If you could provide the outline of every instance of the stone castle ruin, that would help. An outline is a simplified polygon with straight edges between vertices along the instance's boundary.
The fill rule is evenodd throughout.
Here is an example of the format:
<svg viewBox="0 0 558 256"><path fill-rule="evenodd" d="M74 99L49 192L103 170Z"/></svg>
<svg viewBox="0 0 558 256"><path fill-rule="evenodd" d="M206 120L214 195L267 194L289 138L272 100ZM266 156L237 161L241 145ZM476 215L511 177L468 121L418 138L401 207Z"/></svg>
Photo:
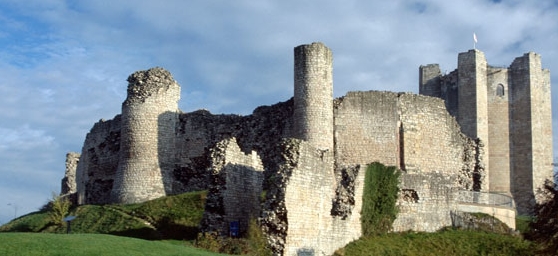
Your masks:
<svg viewBox="0 0 558 256"><path fill-rule="evenodd" d="M459 211L489 211L513 227L515 212L530 214L537 199L537 188L552 177L552 146L550 84L549 71L541 68L540 56L532 52L516 58L508 69L488 65L482 52L474 50L458 54L458 69L442 76L437 63L420 67L420 94L371 91L348 92L344 97L333 98L333 58L331 50L319 42L294 48L294 97L284 102L256 108L251 115L216 115L204 110L185 113L178 109L180 87L168 71L158 68L135 72L128 79L128 95L122 106L122 113L109 120L102 120L95 124L86 137L81 154L69 153L62 192L76 194L78 204L137 203L168 195L200 190L209 190L201 229L226 234L231 221L239 221L241 231L246 229L251 218L258 218L275 253L279 255L313 254L330 254L361 235L360 220L366 164L378 162L401 169L398 217L393 225L393 231L434 231L453 224ZM489 208L479 206L485 200Z"/></svg>

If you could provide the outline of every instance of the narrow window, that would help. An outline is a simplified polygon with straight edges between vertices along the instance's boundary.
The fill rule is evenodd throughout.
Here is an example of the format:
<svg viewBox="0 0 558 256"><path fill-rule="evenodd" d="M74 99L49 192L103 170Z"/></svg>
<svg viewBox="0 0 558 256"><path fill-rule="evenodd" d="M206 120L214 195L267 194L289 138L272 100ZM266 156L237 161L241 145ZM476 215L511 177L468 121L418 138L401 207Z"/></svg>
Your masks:
<svg viewBox="0 0 558 256"><path fill-rule="evenodd" d="M500 97L503 97L505 94L505 90L504 85L500 84L498 84L496 90L496 95Z"/></svg>

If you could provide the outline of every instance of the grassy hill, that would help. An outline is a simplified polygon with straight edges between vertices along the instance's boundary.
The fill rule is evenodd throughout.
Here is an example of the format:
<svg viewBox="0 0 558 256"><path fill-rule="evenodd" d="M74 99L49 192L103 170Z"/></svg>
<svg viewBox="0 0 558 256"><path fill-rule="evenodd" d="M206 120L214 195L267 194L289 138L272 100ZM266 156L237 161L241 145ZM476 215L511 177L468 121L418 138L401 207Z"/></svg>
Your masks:
<svg viewBox="0 0 558 256"><path fill-rule="evenodd" d="M86 205L77 207L71 210L69 215L78 216L71 223L71 233L86 233L109 234L153 240L167 239L182 240L192 240L196 238L198 231L198 226L201 220L204 209L206 192L194 192L165 197L139 204L121 205ZM16 219L0 227L0 232L32 232L55 233L66 233L66 227L54 225L51 221L48 212L35 212Z"/></svg>
<svg viewBox="0 0 558 256"><path fill-rule="evenodd" d="M0 255L218 255L194 247L200 221L202 217L207 192L194 192L166 197L139 204L125 205L106 205L102 206L86 205L71 209L70 215L78 216L71 224L72 235L66 235L66 227L53 225L47 212L35 212L14 220L0 227ZM419 233L415 232L395 233L365 237L351 243L342 249L338 250L337 255L349 256L354 255L533 255L534 244L519 237L477 231L455 230L447 230L434 233ZM231 249L239 248L238 243L246 243L246 240L231 239L217 240L203 241L211 246L206 247L221 251L224 243Z"/></svg>
<svg viewBox="0 0 558 256"><path fill-rule="evenodd" d="M101 255L121 256L140 255L148 256L171 255L182 255L203 256L222 255L179 244L160 241L147 241L140 239L98 234L73 234L69 235L63 234L33 233L0 233L0 255L17 255L34 256L63 255L83 256L88 255L94 256Z"/></svg>
<svg viewBox="0 0 558 256"><path fill-rule="evenodd" d="M376 236L364 237L347 245L346 247L337 251L335 256L375 255L392 256L403 255L423 256L434 255L458 255L462 256L491 255L520 255L525 256L534 255L534 246L531 242L524 240L521 237L476 231L448 229L433 233L416 232L390 233Z"/></svg>

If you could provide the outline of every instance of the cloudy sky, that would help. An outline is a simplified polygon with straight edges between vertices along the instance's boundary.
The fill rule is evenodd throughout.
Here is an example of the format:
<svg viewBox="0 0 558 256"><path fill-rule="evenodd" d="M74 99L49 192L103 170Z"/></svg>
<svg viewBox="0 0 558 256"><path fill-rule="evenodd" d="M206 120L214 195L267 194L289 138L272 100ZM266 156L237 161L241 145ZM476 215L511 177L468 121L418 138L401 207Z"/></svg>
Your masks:
<svg viewBox="0 0 558 256"><path fill-rule="evenodd" d="M532 50L542 55L544 67L551 70L553 84L558 84L558 3L554 0L505 0L497 1L483 0L449 1L443 0L345 1L245 0L230 1L198 0L134 1L0 0L0 225L19 215L36 210L46 202L53 192L59 192L66 151L80 151L86 134L95 122L102 118L109 119L119 113L126 93L126 77L133 72L156 66L167 68L182 87L180 108L187 112L202 108L218 113L250 114L255 107L289 99L293 93L293 47L317 41L325 43L334 53L334 91L337 98L352 90L381 90L417 92L419 64L440 63L443 72L456 69L457 54L473 48L473 32L478 36L477 48L484 51L490 65L508 66L514 58Z"/></svg>

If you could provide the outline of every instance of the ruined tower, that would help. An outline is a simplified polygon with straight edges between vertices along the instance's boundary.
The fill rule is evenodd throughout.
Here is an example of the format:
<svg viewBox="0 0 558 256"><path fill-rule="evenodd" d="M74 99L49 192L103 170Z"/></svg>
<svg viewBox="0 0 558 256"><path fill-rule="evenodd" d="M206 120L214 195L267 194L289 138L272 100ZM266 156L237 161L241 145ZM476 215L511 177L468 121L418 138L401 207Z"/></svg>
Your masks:
<svg viewBox="0 0 558 256"><path fill-rule="evenodd" d="M295 63L294 68L294 116L293 121L295 126L293 137L307 141L315 147L321 150L333 150L333 79L332 77L333 59L331 50L322 43L314 43L310 44L297 46L294 50Z"/></svg>
<svg viewBox="0 0 558 256"><path fill-rule="evenodd" d="M171 172L174 164L173 153L176 134L175 130L178 114L178 102L180 95L180 87L169 72L161 68L153 68L148 70L135 72L128 77L127 99L122 103L122 119L120 153L118 166L115 177L113 189L111 193L111 201L117 203L137 203L165 196L171 189Z"/></svg>
<svg viewBox="0 0 558 256"><path fill-rule="evenodd" d="M552 131L550 77L549 70L541 68L541 56L531 52L515 59L510 67L511 106L512 168L512 193L516 201L518 212L521 214L530 213L536 201L536 189L543 184L545 179L552 179Z"/></svg>

